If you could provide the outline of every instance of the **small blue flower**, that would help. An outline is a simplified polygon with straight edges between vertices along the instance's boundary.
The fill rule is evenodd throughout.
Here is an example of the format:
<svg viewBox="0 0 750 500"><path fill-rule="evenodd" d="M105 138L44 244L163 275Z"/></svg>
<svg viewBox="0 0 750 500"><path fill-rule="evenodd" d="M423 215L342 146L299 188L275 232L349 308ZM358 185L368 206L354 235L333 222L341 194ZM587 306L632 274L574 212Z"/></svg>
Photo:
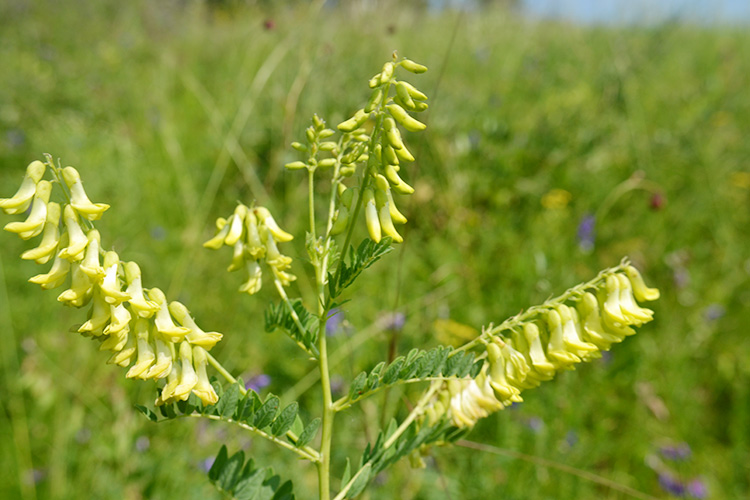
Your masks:
<svg viewBox="0 0 750 500"><path fill-rule="evenodd" d="M271 379L269 375L261 373L252 377L246 382L245 387L248 390L252 390L258 392L262 389L270 385Z"/></svg>
<svg viewBox="0 0 750 500"><path fill-rule="evenodd" d="M583 252L587 253L593 251L595 240L595 230L596 220L593 214L586 214L578 225L577 236L579 247Z"/></svg>
<svg viewBox="0 0 750 500"><path fill-rule="evenodd" d="M341 330L344 319L344 312L337 308L334 308L329 311L329 316L325 328L326 332L326 336L334 336Z"/></svg>
<svg viewBox="0 0 750 500"><path fill-rule="evenodd" d="M691 450L690 446L686 443L682 442L674 445L667 445L660 447L660 452L663 457L670 460L677 461L684 461L688 459L691 455Z"/></svg>
<svg viewBox="0 0 750 500"><path fill-rule="evenodd" d="M659 483L662 489L667 492L675 496L684 497L686 489L684 484L676 477L669 473L661 473L659 476Z"/></svg>

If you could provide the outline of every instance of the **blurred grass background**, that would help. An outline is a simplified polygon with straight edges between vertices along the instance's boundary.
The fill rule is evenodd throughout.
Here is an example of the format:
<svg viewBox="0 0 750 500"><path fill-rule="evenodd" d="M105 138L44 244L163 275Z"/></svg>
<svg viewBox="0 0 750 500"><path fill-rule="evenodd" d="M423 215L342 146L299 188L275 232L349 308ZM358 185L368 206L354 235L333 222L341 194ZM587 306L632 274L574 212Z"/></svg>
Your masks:
<svg viewBox="0 0 750 500"><path fill-rule="evenodd" d="M679 491L700 498L732 499L750 496L750 214L750 93L750 35L747 30L667 23L656 26L604 27L529 20L503 8L475 12L431 11L382 2L373 10L358 2L333 8L297 3L139 2L3 2L0 6L0 196L13 194L28 163L47 152L80 170L92 199L113 205L99 225L104 244L141 265L146 282L185 302L203 327L226 333L215 354L244 379L269 375L268 392L299 398L308 415L315 416L319 393L295 382L314 368L285 338L263 334L262 311L273 298L269 285L254 299L235 293L243 277L224 273L230 256L201 249L217 216L229 214L237 200L269 204L283 227L301 235L304 177L283 171L282 164L296 158L288 144L300 137L313 112L335 125L368 98L366 82L395 51L430 67L429 73L408 79L431 97L427 131L405 139L419 161L403 173L418 192L398 201L409 219L405 243L360 282L357 299L345 305L345 324L332 341L339 384L385 357L393 334L400 354L412 347L450 342L565 290L628 255L661 292L654 321L603 358L525 394L525 402L481 422L469 438L595 473L661 499ZM87 341L67 330L86 313L59 307L54 297L25 282L39 267L17 258L30 244L5 233L0 249L0 438L0 498L38 499L99 498L220 498L202 471L223 440L295 481L300 499L311 498L312 468L220 424L189 420L153 425L131 408L154 399L154 386L130 381ZM481 499L633 498L627 494L527 461L459 448L433 450L422 472L399 466L375 480L368 498ZM389 417L403 396L395 391L338 417L336 468L374 438L383 400ZM371 326L394 310L405 314L405 328L396 334ZM295 257L298 276L306 271L299 238L285 250ZM361 340L364 347L354 361L347 347ZM301 278L295 287L308 298L311 284Z"/></svg>

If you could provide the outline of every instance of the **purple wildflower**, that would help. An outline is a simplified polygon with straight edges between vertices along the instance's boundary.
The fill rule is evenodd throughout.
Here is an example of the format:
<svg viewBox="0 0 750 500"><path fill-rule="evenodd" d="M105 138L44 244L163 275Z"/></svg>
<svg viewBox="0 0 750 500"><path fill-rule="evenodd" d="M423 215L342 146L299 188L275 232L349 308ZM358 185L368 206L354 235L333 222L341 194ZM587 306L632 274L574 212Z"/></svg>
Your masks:
<svg viewBox="0 0 750 500"><path fill-rule="evenodd" d="M676 477L669 473L661 473L659 476L659 483L662 489L667 492L675 496L682 497L685 495L685 485Z"/></svg>
<svg viewBox="0 0 750 500"><path fill-rule="evenodd" d="M344 318L344 312L337 308L334 308L329 311L328 321L327 319L325 330L326 330L326 336L333 336L337 334L341 329Z"/></svg>
<svg viewBox="0 0 750 500"><path fill-rule="evenodd" d="M708 497L708 489L705 483L699 478L695 478L688 483L687 487L687 491L690 496L697 499L703 499Z"/></svg>
<svg viewBox="0 0 750 500"><path fill-rule="evenodd" d="M212 456L207 458L200 462L199 463L199 468L205 472L208 472L211 468L216 458Z"/></svg>
<svg viewBox="0 0 750 500"><path fill-rule="evenodd" d="M389 313L383 317L384 325L384 329L392 331L399 331L403 329L405 322L405 317L404 313L398 312Z"/></svg>
<svg viewBox="0 0 750 500"><path fill-rule="evenodd" d="M684 461L688 459L691 455L691 451L690 446L686 443L682 442L674 445L667 445L660 447L660 452L663 457L670 460L675 461Z"/></svg>
<svg viewBox="0 0 750 500"><path fill-rule="evenodd" d="M269 385L271 381L271 377L269 375L261 373L252 377L246 382L245 387L248 390L252 390L258 392Z"/></svg>
<svg viewBox="0 0 750 500"><path fill-rule="evenodd" d="M704 316L706 320L710 322L720 319L725 315L726 311L724 307L720 304L714 303L706 307L704 311Z"/></svg>
<svg viewBox="0 0 750 500"><path fill-rule="evenodd" d="M148 437L146 436L141 436L139 437L138 437L135 443L135 447L138 452L143 452L147 451L150 447L150 441Z"/></svg>
<svg viewBox="0 0 750 500"><path fill-rule="evenodd" d="M577 236L579 247L583 252L588 253L593 250L595 241L595 230L596 220L593 214L586 214L578 225Z"/></svg>
<svg viewBox="0 0 750 500"><path fill-rule="evenodd" d="M545 426L544 421L539 417L534 416L529 418L526 422L527 427L535 434L542 432Z"/></svg>

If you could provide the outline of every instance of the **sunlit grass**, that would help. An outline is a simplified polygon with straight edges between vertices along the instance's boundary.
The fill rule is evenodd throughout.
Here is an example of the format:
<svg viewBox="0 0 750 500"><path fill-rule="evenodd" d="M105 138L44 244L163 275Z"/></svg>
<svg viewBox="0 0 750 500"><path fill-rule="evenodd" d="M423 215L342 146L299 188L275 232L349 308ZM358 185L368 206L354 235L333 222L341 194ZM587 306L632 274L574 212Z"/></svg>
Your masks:
<svg viewBox="0 0 750 500"><path fill-rule="evenodd" d="M226 258L199 249L216 216L230 212L236 200L273 199L282 227L305 224L297 210L306 187L280 167L294 157L287 144L299 136L313 111L335 124L367 96L362 84L392 49L430 66L420 85L431 97L427 134L413 146L419 163L403 173L418 192L404 203L406 243L389 257L399 272L370 274L371 301L346 304L353 339L384 311L403 310L408 319L397 340L399 351L427 343L449 342L464 329L436 328L436 320L447 319L476 328L546 299L629 255L662 292L653 323L615 349L606 361L583 367L524 395L526 402L480 423L471 439L569 465L661 498L658 473L645 461L667 443L688 442L693 456L680 464L661 459L683 480L702 479L714 498L740 498L750 490L750 370L748 341L750 261L750 188L748 184L750 97L746 91L750 38L746 33L665 25L652 28L609 29L527 22L500 12L473 15L392 10L383 13L304 8L206 10L192 5L108 2L68 5L43 2L0 6L0 61L0 197L11 193L27 163L47 152L80 169L92 198L113 205L100 225L104 243L143 267L145 281L185 301L203 324L227 335L215 351L238 373L271 375L270 390L280 395L313 367L285 339L262 332L262 311L273 296L266 290L253 300L235 293L242 278L224 273ZM128 381L69 326L83 321L81 311L60 310L54 295L24 283L39 267L17 259L26 245L5 233L1 247L0 336L3 347L0 482L1 498L217 498L199 467L229 434L221 426L178 422L154 426L134 412L131 405L153 400L153 386ZM393 498L393 491L404 491L404 498L628 498L627 494L514 458L455 449L437 450L423 473L394 470L374 483L371 498ZM299 483L302 499L311 471L271 453L265 445L241 437L229 439ZM351 412L349 433L336 437L338 444L352 443L351 459L376 432L377 408ZM581 251L577 226L589 214L596 215L594 246L589 253ZM386 356L387 334L380 332L367 339L367 368ZM363 368L344 355L336 369L346 380ZM319 398L310 390L301 401L313 415ZM334 351L350 338L344 334L332 340ZM301 282L299 292L309 294L311 285ZM400 394L390 393L391 412Z"/></svg>

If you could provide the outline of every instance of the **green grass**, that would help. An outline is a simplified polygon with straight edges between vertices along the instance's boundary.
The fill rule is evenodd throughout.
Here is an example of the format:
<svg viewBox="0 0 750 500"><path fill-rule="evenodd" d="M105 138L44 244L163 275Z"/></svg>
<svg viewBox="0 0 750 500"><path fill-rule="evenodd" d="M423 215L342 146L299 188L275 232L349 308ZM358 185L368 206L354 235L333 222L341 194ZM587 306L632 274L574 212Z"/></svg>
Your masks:
<svg viewBox="0 0 750 500"><path fill-rule="evenodd" d="M215 354L237 373L272 375L271 391L280 394L314 367L284 338L263 334L262 311L273 296L269 285L254 299L235 293L242 277L224 273L230 256L201 249L216 217L229 213L237 199L271 204L282 226L301 234L305 179L281 168L295 156L287 144L300 137L313 111L335 125L367 97L365 82L395 50L431 68L413 81L431 97L427 132L409 142L418 162L403 174L418 191L400 204L409 219L403 244L360 283L358 299L345 306L353 331L363 330L384 311L403 310L408 320L397 340L399 351L456 339L435 321L446 318L479 329L559 293L628 255L662 291L654 322L613 350L610 361L591 363L524 394L526 402L481 422L468 438L579 468L657 497L666 497L646 460L666 442L688 442L693 453L685 463L669 463L683 479L703 478L713 498L742 498L750 493L750 344L745 327L750 321L750 141L750 96L746 91L750 35L739 30L682 26L602 28L525 21L498 10L482 14L431 13L391 8L368 12L301 7L202 9L192 4L10 2L0 8L0 197L12 194L27 164L46 151L79 169L92 199L113 205L99 226L105 244L142 266L146 282L185 302L203 326L226 333ZM25 283L39 268L17 258L28 245L4 233L0 253L0 438L0 498L219 498L199 468L227 440L294 481L304 499L315 479L313 469L219 424L188 421L152 425L131 408L154 399L153 385L130 382L84 339L68 331L85 313L61 308L51 293ZM470 499L494 495L506 499L632 498L574 475L520 460L463 448L433 449L423 472L397 467L374 481L369 498L387 498ZM376 432L376 401L339 418L346 428L336 439L335 467L343 467L345 445L352 459ZM356 364L347 355L333 370L346 379L386 357L388 333L374 332ZM585 214L597 215L595 248L589 254L580 250L575 232ZM571 194L566 206L546 209L541 200L554 188ZM301 396L303 411L315 416L319 396L314 389ZM294 242L298 276L304 272L301 242ZM666 199L659 211L649 207L653 191ZM312 284L300 279L298 293L312 298ZM401 394L390 393L388 411L394 411ZM334 350L347 343L343 335L332 340ZM274 29L263 29L264 19L274 19Z"/></svg>

